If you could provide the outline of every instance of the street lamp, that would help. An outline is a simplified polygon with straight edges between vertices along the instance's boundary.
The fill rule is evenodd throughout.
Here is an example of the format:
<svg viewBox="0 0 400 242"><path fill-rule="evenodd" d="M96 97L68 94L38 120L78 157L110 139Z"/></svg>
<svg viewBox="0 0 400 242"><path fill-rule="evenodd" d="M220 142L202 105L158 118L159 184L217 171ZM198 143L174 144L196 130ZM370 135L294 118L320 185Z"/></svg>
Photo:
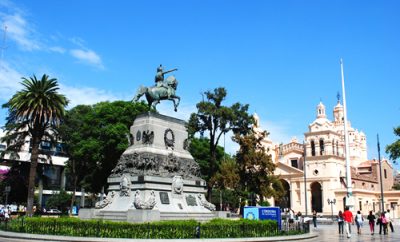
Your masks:
<svg viewBox="0 0 400 242"><path fill-rule="evenodd" d="M328 198L327 201L329 205L330 203L331 207L331 211L332 221L333 219L333 204L337 203L336 202L336 199L335 198L331 200L331 199Z"/></svg>
<svg viewBox="0 0 400 242"><path fill-rule="evenodd" d="M8 200L8 196L11 190L11 188L9 185L5 187L5 191L4 192L6 197L5 200L5 205L7 208Z"/></svg>

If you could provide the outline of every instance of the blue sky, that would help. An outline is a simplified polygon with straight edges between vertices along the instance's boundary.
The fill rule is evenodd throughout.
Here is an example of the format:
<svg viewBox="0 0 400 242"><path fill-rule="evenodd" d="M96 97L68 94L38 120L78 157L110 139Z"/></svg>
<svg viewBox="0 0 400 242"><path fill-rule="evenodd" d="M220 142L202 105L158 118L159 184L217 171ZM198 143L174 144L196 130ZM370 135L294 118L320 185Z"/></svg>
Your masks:
<svg viewBox="0 0 400 242"><path fill-rule="evenodd" d="M228 90L227 104L238 102L250 104L250 112L256 112L260 117L262 127L270 132L274 142L288 142L293 135L302 141L309 124L315 119L315 108L321 99L331 120L337 92L341 91L340 58L344 59L348 117L354 127L366 133L370 158L377 157L376 134L379 133L382 148L394 141L393 127L400 125L400 104L397 96L400 85L400 1L126 1L9 1L0 0L0 11L1 41L7 25L5 42L0 42L2 52L0 71L0 102L4 103L20 88L21 77L28 77L34 74L40 77L45 73L58 79L61 90L71 101L70 107L80 104L91 104L106 100L131 100L139 85L153 85L156 67L161 64L167 68L179 68L175 75L179 81L177 93L183 98L178 113L172 113L172 103L163 103L160 107L161 112L185 119L195 110L195 105L201 98L200 93L221 86ZM6 112L2 110L0 114L0 124L4 124Z"/></svg>

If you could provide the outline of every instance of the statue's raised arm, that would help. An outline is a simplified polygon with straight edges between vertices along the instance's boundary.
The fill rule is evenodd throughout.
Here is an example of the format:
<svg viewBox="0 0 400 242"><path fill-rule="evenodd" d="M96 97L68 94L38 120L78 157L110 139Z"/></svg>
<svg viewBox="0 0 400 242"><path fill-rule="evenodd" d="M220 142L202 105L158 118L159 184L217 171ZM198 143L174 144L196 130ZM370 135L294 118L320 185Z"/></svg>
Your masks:
<svg viewBox="0 0 400 242"><path fill-rule="evenodd" d="M151 87L145 87L141 86L132 100L135 102L139 100L141 96L145 94L149 107L155 108L158 103L162 100L169 100L173 101L174 105L174 109L176 112L180 101L180 97L175 94L178 82L174 76L169 76L164 82L164 75L171 72L179 70L176 68L166 71L165 72L162 65L161 65L157 68L157 72L155 78L155 86Z"/></svg>

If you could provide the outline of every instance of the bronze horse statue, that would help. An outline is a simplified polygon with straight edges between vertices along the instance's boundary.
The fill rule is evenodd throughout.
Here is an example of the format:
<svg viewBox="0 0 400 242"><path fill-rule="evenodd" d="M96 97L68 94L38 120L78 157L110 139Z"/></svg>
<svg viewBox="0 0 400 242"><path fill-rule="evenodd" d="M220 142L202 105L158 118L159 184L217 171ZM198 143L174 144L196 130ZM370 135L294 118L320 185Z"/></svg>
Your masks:
<svg viewBox="0 0 400 242"><path fill-rule="evenodd" d="M145 95L149 107L155 108L157 104L159 104L161 100L171 100L174 104L174 111L176 112L178 106L180 102L180 97L175 94L178 83L178 82L174 76L170 76L164 81L163 81L162 85L160 85L149 87L145 87L141 86L138 90L136 94L133 99L134 102L137 102L140 98L141 96Z"/></svg>

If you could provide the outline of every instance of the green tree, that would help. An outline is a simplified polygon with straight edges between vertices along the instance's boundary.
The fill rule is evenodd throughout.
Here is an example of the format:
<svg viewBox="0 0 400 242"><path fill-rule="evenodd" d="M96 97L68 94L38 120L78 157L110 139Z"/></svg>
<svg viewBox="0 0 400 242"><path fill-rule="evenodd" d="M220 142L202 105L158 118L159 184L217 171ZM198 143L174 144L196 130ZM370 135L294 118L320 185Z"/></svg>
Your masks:
<svg viewBox="0 0 400 242"><path fill-rule="evenodd" d="M148 111L147 105L142 102L133 103L125 101L117 101L113 102L101 102L94 105L79 105L68 111L60 131L62 139L65 143L70 158L67 164L68 171L72 176L74 190L75 192L78 186L85 188L85 191L96 193L100 192L102 187L106 184L107 178L117 163L121 155L129 145L129 128L138 114Z"/></svg>
<svg viewBox="0 0 400 242"><path fill-rule="evenodd" d="M250 129L253 119L248 113L248 105L243 105L239 103L236 103L229 107L222 104L227 94L226 89L221 87L214 89L214 92L208 91L204 93L206 100L202 100L196 105L197 109L197 113L192 113L188 125L189 136L193 137L195 133L206 134L209 139L209 147L210 155L209 168L207 171L206 176L211 178L218 171L217 156L217 150L218 144L222 136L223 135L231 131L235 134L246 134ZM207 185L208 195L208 199L211 200L211 193L214 185L212 182L208 182Z"/></svg>
<svg viewBox="0 0 400 242"><path fill-rule="evenodd" d="M386 146L386 152L389 153L389 158L393 160L400 158L400 139L397 139L396 141L391 144ZM400 126L396 128L394 128L394 134L399 137L400 137Z"/></svg>
<svg viewBox="0 0 400 242"><path fill-rule="evenodd" d="M264 198L268 198L272 196L279 197L283 195L283 188L278 176L273 175L276 167L271 158L271 155L267 154L264 147L261 142L267 134L266 132L259 134L251 133L247 135L235 135L234 139L240 146L239 150L236 155L237 162L239 167L240 182L239 183L241 187L237 191L241 191L244 198L251 198L253 206L256 198L257 196L260 204L264 202Z"/></svg>
<svg viewBox="0 0 400 242"><path fill-rule="evenodd" d="M400 190L400 183L397 183L393 185L392 189L395 190Z"/></svg>
<svg viewBox="0 0 400 242"><path fill-rule="evenodd" d="M212 178L212 182L217 185L220 189L237 189L239 186L240 179L239 172L239 167L234 158L229 157L225 157L222 161L219 167L219 171L215 173L215 174Z"/></svg>
<svg viewBox="0 0 400 242"><path fill-rule="evenodd" d="M199 165L200 167L200 171L204 180L208 182L211 178L209 173L208 171L210 168L210 158L211 160L210 151L210 147L209 143L210 141L209 139L204 137L200 138L193 137L190 142L189 151L195 160ZM217 146L216 155L217 165L219 165L219 162L223 159L224 155L226 156L228 155L224 153L223 147L219 146Z"/></svg>
<svg viewBox="0 0 400 242"><path fill-rule="evenodd" d="M24 87L22 90L17 92L7 103L3 104L3 108L8 108L8 116L6 119L6 134L3 138L2 141L7 143L7 151L15 153L21 150L27 137L31 137L31 151L30 168L28 182L27 215L31 217L33 210L36 170L40 151L39 146L42 140L54 141L57 131L56 129L65 114L65 108L69 102L64 95L58 93L58 84L56 79L44 74L39 81L35 76L28 78L23 78L21 83Z"/></svg>
<svg viewBox="0 0 400 242"><path fill-rule="evenodd" d="M51 197L46 201L46 206L48 209L55 208L59 209L62 213L66 214L68 212L68 208L70 205L70 203L72 196L65 191L64 190L60 190L60 191L53 193Z"/></svg>

